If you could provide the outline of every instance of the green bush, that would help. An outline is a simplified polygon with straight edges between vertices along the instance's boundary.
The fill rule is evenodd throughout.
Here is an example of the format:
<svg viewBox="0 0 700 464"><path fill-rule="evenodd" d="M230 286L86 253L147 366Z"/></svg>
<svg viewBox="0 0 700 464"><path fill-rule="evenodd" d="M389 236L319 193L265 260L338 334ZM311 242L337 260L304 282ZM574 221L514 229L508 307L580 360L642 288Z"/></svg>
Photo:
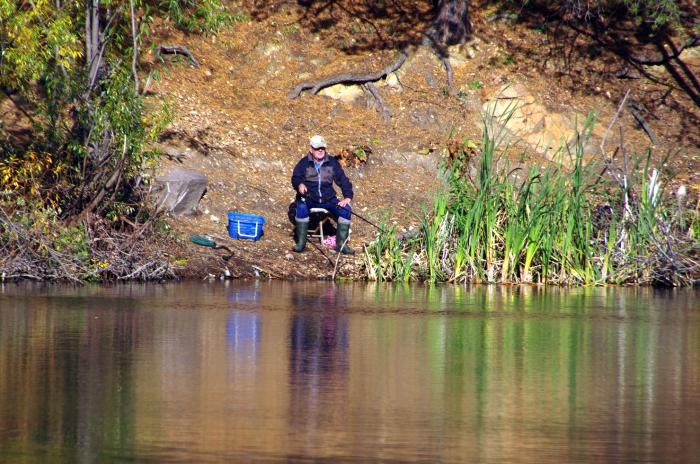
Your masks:
<svg viewBox="0 0 700 464"><path fill-rule="evenodd" d="M97 2L60 2L37 0L29 4L7 0L0 0L0 91L23 115L27 130L18 137L0 125L0 225L2 237L0 247L5 253L0 265L10 275L40 278L92 279L109 271L113 277L133 274L131 258L113 249L89 250L108 242L133 247L124 236L112 237L108 227L120 230L126 223L143 231L139 223L149 217L138 186L145 169L153 166L160 153L148 148L173 117L167 102L152 101L144 95L139 66L139 58L154 15L165 16L193 32L211 33L241 17L230 14L219 0L156 1L138 0L123 2L108 0ZM105 241L86 240L98 227ZM117 268L108 263L107 256L118 257L120 262ZM147 268L133 275L147 276L155 273ZM155 267L159 276L169 274L167 268ZM50 235L35 227L43 223Z"/></svg>

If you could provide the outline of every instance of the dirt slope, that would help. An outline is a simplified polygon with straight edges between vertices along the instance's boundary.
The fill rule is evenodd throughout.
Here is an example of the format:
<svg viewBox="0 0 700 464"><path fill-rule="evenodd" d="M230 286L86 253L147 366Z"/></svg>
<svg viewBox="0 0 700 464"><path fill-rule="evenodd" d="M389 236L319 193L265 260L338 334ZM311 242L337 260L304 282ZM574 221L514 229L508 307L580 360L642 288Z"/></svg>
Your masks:
<svg viewBox="0 0 700 464"><path fill-rule="evenodd" d="M476 41L453 52L454 86L452 96L445 93L446 77L441 63L429 50L418 49L398 72L398 83L376 83L390 117L386 119L373 98L365 91L353 103L309 94L290 100L287 95L296 84L347 71L375 72L395 60L396 52L389 47L361 47L365 38L382 31L390 37L391 18L370 26L354 17L335 12L333 28L313 30L320 20L310 24L295 2L274 2L277 7L250 21L236 23L230 30L211 37L191 36L163 27L154 32L160 42L187 45L203 66L194 69L184 58L168 59L163 64L148 56L151 66L160 70L161 79L150 88L154 99L167 99L176 117L160 145L172 158L163 162L158 174L178 165L200 171L208 176L210 186L200 206L201 214L190 218L169 218L176 244L168 251L173 260L184 264L183 275L222 274L225 263L211 250L190 244L188 238L191 234L211 235L237 252L227 268L235 277L258 273L305 278L328 277L334 268L313 246L302 254L291 254L291 226L285 213L293 195L289 180L293 166L306 150L308 137L318 132L326 137L332 154L362 146L371 149L368 164L345 168L355 187L354 210L376 222L383 217L403 228L419 226L415 215L439 186L436 168L440 154L449 137L480 139L479 111L484 102L508 82L520 82L545 105L555 111L584 114L596 109L602 121L610 121L627 87L643 102L660 92L659 85L645 80L609 80L617 64L603 59L593 67L584 61L565 67L542 35L526 27L485 20L489 11L475 11ZM676 92L664 102L655 104L652 123L665 149L680 148L669 171L680 180L698 189L698 109ZM230 211L264 215L267 221L264 236L258 243L226 239L226 213ZM643 150L650 142L629 114L623 116L629 145ZM374 228L354 219L352 243L355 247L374 238ZM359 259L341 259L340 275L357 276ZM532 162L547 162L534 156ZM700 62L694 54L689 62ZM429 15L429 8L417 9Z"/></svg>

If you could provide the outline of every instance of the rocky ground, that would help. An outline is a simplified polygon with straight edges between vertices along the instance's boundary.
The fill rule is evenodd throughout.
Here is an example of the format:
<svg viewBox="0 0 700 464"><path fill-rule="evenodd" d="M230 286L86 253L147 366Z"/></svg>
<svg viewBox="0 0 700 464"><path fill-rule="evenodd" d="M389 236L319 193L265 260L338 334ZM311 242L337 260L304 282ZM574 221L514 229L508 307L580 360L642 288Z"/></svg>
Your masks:
<svg viewBox="0 0 700 464"><path fill-rule="evenodd" d="M151 87L152 102L167 101L174 111L175 118L159 146L168 155L153 175L162 175L179 166L206 174L209 186L195 216L169 216L173 242L167 252L173 261L181 264L183 276L218 276L227 271L234 276L268 275L282 277L319 278L331 276L334 266L313 246L301 254L291 253L292 229L286 211L294 196L289 180L293 166L306 151L309 136L323 133L332 153L353 152L359 147L370 153L366 164L345 168L355 187L354 211L377 223L382 219L405 230L419 225L417 214L440 186L437 168L448 140L480 139L484 110L495 103L497 114L512 101L520 105L506 127L512 162L550 163L551 148L572 137L572 127L596 110L600 123L587 150L589 158L600 156L599 143L626 90L641 108L659 141L654 156L658 160L673 152L666 170L675 183L686 183L697 198L700 145L698 108L681 92L647 78L617 79L621 65L610 58L591 60L577 54L576 42L569 51L538 30L492 18L491 12L474 8L475 38L467 45L450 50L455 83L447 90L445 68L433 52L416 44L405 64L395 73L376 83L382 104L360 86L335 86L314 97L306 93L293 100L287 95L297 84L344 72L377 72L396 60L396 44L418 42L411 34L423 24L417 20L412 29L396 31L391 19L370 24L354 16L329 9L333 27L324 29L322 16L309 19L295 2L272 2L276 6L259 12L253 4L231 3L250 18L213 37L189 36L162 25L154 30L154 41L188 46L202 66L194 67L184 57L144 58L161 76ZM227 239L226 224L228 211L264 215L266 222L262 239L256 242ZM645 151L651 143L629 110L621 114L627 147ZM224 252L196 246L189 241L190 235L208 235L234 250L234 258L226 263L220 257ZM372 240L377 230L362 221L354 220L352 244L361 251L360 244ZM359 258L342 258L339 276L359 276ZM372 37L389 35L398 34L385 46L369 47ZM686 61L697 70L700 60L697 49L687 52ZM651 70L664 83L669 79L662 67ZM608 148L619 142L617 135L608 139ZM327 249L326 253L334 262L336 256Z"/></svg>

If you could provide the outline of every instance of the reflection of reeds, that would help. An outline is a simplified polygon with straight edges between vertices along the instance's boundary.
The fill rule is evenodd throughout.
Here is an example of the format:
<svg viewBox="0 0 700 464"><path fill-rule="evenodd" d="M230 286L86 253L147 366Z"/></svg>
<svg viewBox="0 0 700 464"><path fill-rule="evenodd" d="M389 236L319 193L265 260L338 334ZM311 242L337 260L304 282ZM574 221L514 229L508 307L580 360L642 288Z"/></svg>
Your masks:
<svg viewBox="0 0 700 464"><path fill-rule="evenodd" d="M480 157L473 180L463 165L447 167L448 189L435 197L432 209L423 211L419 238L400 241L394 226L367 249L364 258L368 278L374 280L414 280L464 282L503 282L572 285L635 284L661 283L668 285L689 285L699 280L697 225L697 211L686 212L664 197L658 172L645 166L637 177L627 172L612 178L625 180L620 185L602 181L595 161L584 163L584 151L594 123L593 117L589 117L571 147L563 147L557 154L559 162L543 167L533 166L518 179L508 165L495 159L502 136L490 126L483 130Z"/></svg>

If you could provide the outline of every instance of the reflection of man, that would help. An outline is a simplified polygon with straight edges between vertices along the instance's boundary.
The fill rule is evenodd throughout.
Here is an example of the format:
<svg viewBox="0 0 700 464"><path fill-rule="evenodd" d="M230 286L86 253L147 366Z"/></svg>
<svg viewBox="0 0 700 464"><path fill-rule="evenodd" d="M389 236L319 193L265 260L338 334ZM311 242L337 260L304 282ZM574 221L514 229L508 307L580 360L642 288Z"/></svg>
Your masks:
<svg viewBox="0 0 700 464"><path fill-rule="evenodd" d="M346 310L350 304L344 298L345 294L335 285L327 285L300 284L293 287L288 307L291 308L289 328L289 372L288 389L290 397L289 406L290 410L289 419L293 427L324 424L329 415L345 417L351 413L348 403L350 380L349 358L350 326Z"/></svg>
<svg viewBox="0 0 700 464"><path fill-rule="evenodd" d="M350 205L353 195L352 185L339 163L336 159L327 155L325 139L319 135L314 135L310 140L308 153L298 162L294 169L291 181L293 187L297 193L296 202L296 243L292 251L301 252L305 249L309 223L309 212L311 208L324 208L338 218L338 223L336 239L336 250L345 254L354 254L354 250L344 245L348 237L351 220L351 209ZM332 183L337 184L341 189L343 198L339 201Z"/></svg>
<svg viewBox="0 0 700 464"><path fill-rule="evenodd" d="M292 295L292 307L296 310L292 316L290 340L291 344L291 353L290 368L294 374L305 373L344 373L347 369L347 353L349 342L349 330L347 316L341 312L332 311L345 306L336 300L336 289L334 285L330 285L319 294L309 293L302 291L294 291Z"/></svg>

